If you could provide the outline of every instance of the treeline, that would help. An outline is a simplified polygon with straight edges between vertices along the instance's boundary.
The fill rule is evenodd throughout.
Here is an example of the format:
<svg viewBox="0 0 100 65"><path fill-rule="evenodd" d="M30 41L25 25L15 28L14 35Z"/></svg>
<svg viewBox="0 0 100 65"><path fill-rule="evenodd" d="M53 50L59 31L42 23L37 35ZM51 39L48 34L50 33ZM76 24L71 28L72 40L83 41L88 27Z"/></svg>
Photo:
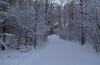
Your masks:
<svg viewBox="0 0 100 65"><path fill-rule="evenodd" d="M34 46L35 49L40 46L44 45L43 43L47 41L47 36L52 33L50 32L53 28L51 27L53 27L53 23L56 19L54 18L57 16L55 11L57 10L56 7L56 5L53 0L0 0L0 46L2 50L5 50L6 46L8 48L20 49L22 45L26 46L29 45Z"/></svg>
<svg viewBox="0 0 100 65"><path fill-rule="evenodd" d="M60 37L66 40L72 40L81 42L81 45L84 45L85 43L89 43L93 45L93 48L97 51L95 52L100 52L100 1L98 0L72 0L68 2L67 2L64 6L62 10L63 11L62 18L63 19L61 24L59 24L63 26L59 27L59 33Z"/></svg>
<svg viewBox="0 0 100 65"><path fill-rule="evenodd" d="M0 0L0 46L2 50L5 50L6 47L11 48L19 49L23 47L20 46L28 46L26 45L34 46L35 49L40 46L45 45L45 44L43 43L47 41L47 37L48 35L56 33L57 34L63 39L73 41L71 40L77 41L81 43L81 45L85 45L83 44L88 43L92 44L94 49L98 52L100 51L100 11L100 1L98 0L70 0L67 2L63 4L63 2L62 0L60 4L55 3L55 1L53 0Z"/></svg>

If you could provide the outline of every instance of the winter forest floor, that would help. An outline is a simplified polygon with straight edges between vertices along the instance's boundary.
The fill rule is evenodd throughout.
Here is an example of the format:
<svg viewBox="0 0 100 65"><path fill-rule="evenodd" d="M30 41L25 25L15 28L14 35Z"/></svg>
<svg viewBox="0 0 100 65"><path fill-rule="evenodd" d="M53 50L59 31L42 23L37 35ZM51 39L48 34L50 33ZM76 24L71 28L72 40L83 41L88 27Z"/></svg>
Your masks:
<svg viewBox="0 0 100 65"><path fill-rule="evenodd" d="M58 37L56 35L52 35L48 37L47 46L41 50L35 50L25 53L24 53L17 51L12 50L8 51L9 50L4 51L0 51L0 65L100 65L100 55L95 52L94 51L89 45L87 45L81 46L79 43L75 42L71 42L62 40Z"/></svg>

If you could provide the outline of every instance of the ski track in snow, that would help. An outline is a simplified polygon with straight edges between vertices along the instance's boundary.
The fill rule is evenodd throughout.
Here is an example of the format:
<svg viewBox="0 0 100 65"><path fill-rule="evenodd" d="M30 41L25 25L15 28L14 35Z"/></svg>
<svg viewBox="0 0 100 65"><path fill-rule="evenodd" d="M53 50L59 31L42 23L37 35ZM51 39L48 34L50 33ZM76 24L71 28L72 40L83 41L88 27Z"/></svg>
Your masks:
<svg viewBox="0 0 100 65"><path fill-rule="evenodd" d="M43 49L38 51L37 50L32 52L27 53L23 53L14 51L10 52L12 51L0 51L0 65L100 65L100 55L96 53L90 48L88 47L90 46L82 46L79 44L75 42L71 42L62 40L58 37L56 35L52 35L50 36L49 36L46 48Z"/></svg>

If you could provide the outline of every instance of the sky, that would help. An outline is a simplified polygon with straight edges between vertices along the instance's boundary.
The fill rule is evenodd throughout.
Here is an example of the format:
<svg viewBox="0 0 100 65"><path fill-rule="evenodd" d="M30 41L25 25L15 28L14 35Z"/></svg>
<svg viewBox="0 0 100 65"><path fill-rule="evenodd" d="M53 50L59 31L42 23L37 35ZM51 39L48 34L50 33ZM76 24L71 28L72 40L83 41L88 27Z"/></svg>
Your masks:
<svg viewBox="0 0 100 65"><path fill-rule="evenodd" d="M58 2L61 1L61 0L54 0ZM66 2L68 0L62 0L62 1Z"/></svg>
<svg viewBox="0 0 100 65"><path fill-rule="evenodd" d="M60 3L61 0L54 0L59 3ZM62 0L64 4L66 1L67 3L67 0Z"/></svg>

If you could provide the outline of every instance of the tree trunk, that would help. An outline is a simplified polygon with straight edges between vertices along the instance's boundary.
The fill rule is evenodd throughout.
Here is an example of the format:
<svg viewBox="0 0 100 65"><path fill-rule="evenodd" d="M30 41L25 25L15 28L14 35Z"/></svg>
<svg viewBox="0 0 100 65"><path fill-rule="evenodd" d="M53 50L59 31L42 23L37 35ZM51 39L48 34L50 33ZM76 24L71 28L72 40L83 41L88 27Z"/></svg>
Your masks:
<svg viewBox="0 0 100 65"><path fill-rule="evenodd" d="M85 41L84 32L83 27L82 25L82 29L81 40L81 45L84 45Z"/></svg>
<svg viewBox="0 0 100 65"><path fill-rule="evenodd" d="M3 32L4 34L5 32L5 28L6 30L5 23L4 21L3 25L4 23ZM3 37L3 43L5 43L6 39L5 38L5 34ZM2 50L5 50L5 46L3 44L2 46Z"/></svg>
<svg viewBox="0 0 100 65"><path fill-rule="evenodd" d="M84 27L83 22L84 24L83 17L83 0L80 0L81 11L81 15L82 25L81 30L82 28L81 39L81 45L84 45L85 41L85 36L84 31Z"/></svg>

